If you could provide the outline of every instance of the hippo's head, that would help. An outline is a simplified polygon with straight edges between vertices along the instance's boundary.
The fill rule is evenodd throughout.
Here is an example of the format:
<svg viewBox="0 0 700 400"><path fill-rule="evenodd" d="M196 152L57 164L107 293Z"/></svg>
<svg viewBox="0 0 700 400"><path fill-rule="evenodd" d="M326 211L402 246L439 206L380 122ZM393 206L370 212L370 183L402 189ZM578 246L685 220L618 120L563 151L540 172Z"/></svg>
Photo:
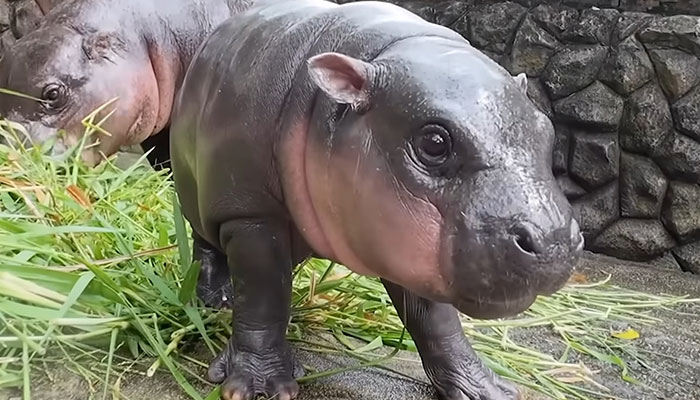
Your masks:
<svg viewBox="0 0 700 400"><path fill-rule="evenodd" d="M101 108L92 121L107 132L96 132L89 137L83 157L89 164L95 164L101 159L100 152L110 156L123 143L138 142L155 128L158 111L158 93L152 68L146 52L129 51L129 46L138 45L115 34L89 31L72 27L68 24L46 24L21 39L11 47L0 61L0 87L32 98L0 93L0 116L22 124L26 127L34 144L56 137L60 129L65 133L56 142L53 152L61 152L66 148L77 143L82 139L86 129L81 121Z"/></svg>
<svg viewBox="0 0 700 400"><path fill-rule="evenodd" d="M308 191L323 237L327 254L360 273L382 277L426 298L455 305L462 312L477 318L493 318L515 314L528 308L538 295L550 295L565 285L582 250L584 241L566 198L557 185L551 169L554 132L551 122L527 97L525 76L515 77L463 41L443 38L410 38L395 43L369 63L337 53L325 53L312 57L308 62L310 79L324 94L314 111L306 150Z"/></svg>

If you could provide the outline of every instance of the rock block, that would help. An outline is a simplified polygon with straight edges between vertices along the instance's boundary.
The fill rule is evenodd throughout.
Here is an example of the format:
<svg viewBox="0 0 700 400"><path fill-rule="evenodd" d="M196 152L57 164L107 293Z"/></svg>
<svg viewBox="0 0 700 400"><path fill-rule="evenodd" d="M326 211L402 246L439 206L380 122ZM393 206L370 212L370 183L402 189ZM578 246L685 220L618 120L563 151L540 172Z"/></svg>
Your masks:
<svg viewBox="0 0 700 400"><path fill-rule="evenodd" d="M516 33L511 53L510 72L515 75L523 72L530 76L539 76L547 64L551 56L555 51L559 44L555 37L542 28L537 25L530 16L527 16L518 32Z"/></svg>
<svg viewBox="0 0 700 400"><path fill-rule="evenodd" d="M528 96L538 108L541 111L550 118L553 118L553 113L551 103L540 80L536 78L528 78L528 85L527 92Z"/></svg>
<svg viewBox="0 0 700 400"><path fill-rule="evenodd" d="M583 234L586 241L592 241L604 229L615 221L620 218L619 205L619 197L618 184L615 182L579 198L571 202L574 216L579 223Z"/></svg>
<svg viewBox="0 0 700 400"><path fill-rule="evenodd" d="M569 201L579 198L587 193L584 189L566 175L560 175L555 178L560 188L563 192Z"/></svg>
<svg viewBox="0 0 700 400"><path fill-rule="evenodd" d="M555 117L563 121L580 124L583 126L590 126L605 131L613 131L617 129L621 119L624 103L621 97L608 87L597 81L584 89L568 97L558 100L553 103L553 108Z"/></svg>
<svg viewBox="0 0 700 400"><path fill-rule="evenodd" d="M469 37L473 45L477 48L490 51L501 54L505 52L512 41L516 29L522 17L526 11L526 8L516 3L509 1L477 6L469 11L467 16L469 28Z"/></svg>
<svg viewBox="0 0 700 400"><path fill-rule="evenodd" d="M673 104L671 109L675 118L678 129L697 140L700 140L700 86L698 86ZM695 75L700 75L700 70L698 70Z"/></svg>
<svg viewBox="0 0 700 400"><path fill-rule="evenodd" d="M690 184L676 181L672 181L669 186L663 208L662 215L662 219L667 229L683 244L691 242L700 239L700 186L696 184Z"/></svg>
<svg viewBox="0 0 700 400"><path fill-rule="evenodd" d="M683 270L696 274L700 274L700 241L693 243L687 244L676 248L671 251Z"/></svg>
<svg viewBox="0 0 700 400"><path fill-rule="evenodd" d="M678 132L674 132L666 143L660 149L655 159L667 175L673 179L685 181L691 183L700 183L700 142Z"/></svg>
<svg viewBox="0 0 700 400"><path fill-rule="evenodd" d="M630 36L617 46L612 48L600 72L599 79L619 93L625 96L638 89L654 78L654 67L645 50L642 45L634 36Z"/></svg>
<svg viewBox="0 0 700 400"><path fill-rule="evenodd" d="M673 122L670 109L662 90L656 82L652 82L632 93L625 103L620 129L620 140L622 148L629 151L650 155L654 154L659 147L673 131Z"/></svg>
<svg viewBox="0 0 700 400"><path fill-rule="evenodd" d="M666 190L669 182L659 167L653 161L646 157L623 152L620 159L620 196L621 216L635 218L659 218Z"/></svg>
<svg viewBox="0 0 700 400"><path fill-rule="evenodd" d="M678 48L700 56L700 24L700 18L688 15L676 15L656 18L639 31L638 35L642 42L665 48Z"/></svg>
<svg viewBox="0 0 700 400"><path fill-rule="evenodd" d="M567 96L588 86L594 81L607 55L607 48L600 45L577 45L563 48L552 57L542 74L543 83L552 98L557 99Z"/></svg>
<svg viewBox="0 0 700 400"><path fill-rule="evenodd" d="M620 13L614 9L597 9L589 8L582 11L578 22L573 24L572 27L563 34L563 38L573 42L594 44L598 43L606 45L610 44L613 30Z"/></svg>
<svg viewBox="0 0 700 400"><path fill-rule="evenodd" d="M700 58L683 51L674 49L656 49L650 51L650 56L655 68L661 86L667 96L674 101L685 95L692 88L700 82Z"/></svg>
<svg viewBox="0 0 700 400"><path fill-rule="evenodd" d="M591 190L607 184L616 178L619 172L619 166L620 152L617 140L617 135L613 134L594 134L579 131L572 134L572 147L571 158L569 162L569 175L582 185L586 190Z"/></svg>
<svg viewBox="0 0 700 400"><path fill-rule="evenodd" d="M595 251L612 256L630 260L647 261L662 255L676 245L675 240L666 230L660 221L655 219L632 219L624 218L616 221L602 232L594 241L591 246Z"/></svg>
<svg viewBox="0 0 700 400"><path fill-rule="evenodd" d="M557 38L561 38L563 33L572 27L579 17L579 12L574 8L566 6L549 4L540 4L534 8L531 12L533 20Z"/></svg>
<svg viewBox="0 0 700 400"><path fill-rule="evenodd" d="M552 162L553 172L558 175L561 174L565 174L568 170L568 163L570 148L570 130L565 126L557 124L555 127L555 136Z"/></svg>

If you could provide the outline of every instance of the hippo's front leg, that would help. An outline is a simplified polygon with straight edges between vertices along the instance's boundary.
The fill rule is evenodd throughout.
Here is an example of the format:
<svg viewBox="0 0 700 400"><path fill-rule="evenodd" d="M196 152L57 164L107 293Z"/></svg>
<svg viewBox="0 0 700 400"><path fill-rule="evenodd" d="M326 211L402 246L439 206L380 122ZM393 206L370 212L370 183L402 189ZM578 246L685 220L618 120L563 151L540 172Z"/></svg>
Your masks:
<svg viewBox="0 0 700 400"><path fill-rule="evenodd" d="M222 383L222 398L228 400L250 400L259 395L285 400L296 398L299 388L294 378L294 361L290 346L286 339L286 330L290 315L292 267L290 239L287 227L280 222L257 220L238 220L224 224L221 229L221 236L226 244L228 263L233 279L233 333L226 349L212 362L207 375L212 382Z"/></svg>
<svg viewBox="0 0 700 400"><path fill-rule="evenodd" d="M484 365L472 348L464 334L456 309L450 305L433 302L413 294L400 286L384 280L383 282L399 315L416 344L423 363L426 374L436 390L440 400L512 400L521 398L514 386L496 375Z"/></svg>

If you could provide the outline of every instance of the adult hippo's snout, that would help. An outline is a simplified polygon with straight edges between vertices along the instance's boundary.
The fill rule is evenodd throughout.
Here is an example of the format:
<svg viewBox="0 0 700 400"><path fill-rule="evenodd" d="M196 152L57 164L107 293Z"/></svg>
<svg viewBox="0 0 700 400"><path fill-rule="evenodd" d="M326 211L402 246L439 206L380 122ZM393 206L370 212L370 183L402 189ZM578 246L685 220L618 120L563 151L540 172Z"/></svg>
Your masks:
<svg viewBox="0 0 700 400"><path fill-rule="evenodd" d="M0 135L0 144L14 144L14 140L20 141L24 149L29 149L35 146L41 146L46 142L52 143L49 151L51 155L63 155L70 146L63 135L63 131L47 125L40 121L34 121L26 120L16 113L10 113L7 115L0 114L0 121L6 125L4 130L9 131L14 137L13 141L4 135ZM83 157L90 162L91 158L88 158L93 154L87 154ZM0 103L3 97L0 93Z"/></svg>

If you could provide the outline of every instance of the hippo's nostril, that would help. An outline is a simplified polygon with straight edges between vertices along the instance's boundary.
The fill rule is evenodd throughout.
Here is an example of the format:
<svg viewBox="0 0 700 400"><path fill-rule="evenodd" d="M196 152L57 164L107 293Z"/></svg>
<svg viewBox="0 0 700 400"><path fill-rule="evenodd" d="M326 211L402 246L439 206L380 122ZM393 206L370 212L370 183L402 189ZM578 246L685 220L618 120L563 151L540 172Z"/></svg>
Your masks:
<svg viewBox="0 0 700 400"><path fill-rule="evenodd" d="M532 233L526 227L522 226L517 226L512 230L512 234L514 235L516 243L520 249L527 253L534 254L538 253L537 249Z"/></svg>

